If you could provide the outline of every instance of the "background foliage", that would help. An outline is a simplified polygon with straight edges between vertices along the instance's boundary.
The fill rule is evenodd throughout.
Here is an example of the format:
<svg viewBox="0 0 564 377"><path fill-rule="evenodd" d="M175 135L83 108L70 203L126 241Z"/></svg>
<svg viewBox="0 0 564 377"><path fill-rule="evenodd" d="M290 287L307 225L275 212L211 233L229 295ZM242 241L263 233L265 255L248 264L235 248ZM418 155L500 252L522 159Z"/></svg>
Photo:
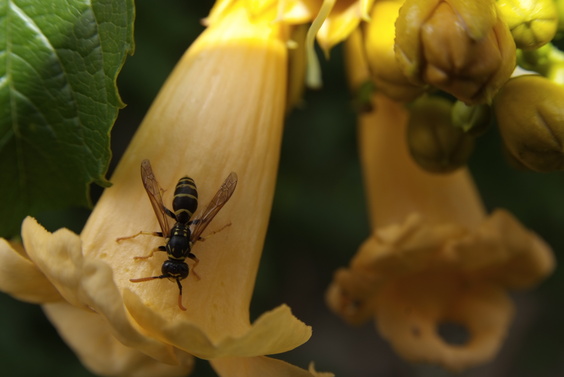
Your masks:
<svg viewBox="0 0 564 377"><path fill-rule="evenodd" d="M275 356L305 368L312 359L319 370L330 370L339 376L378 377L447 376L445 372L429 366L414 366L402 361L378 335L372 323L356 328L350 328L328 310L324 303L324 292L336 268L345 265L369 232L356 144L355 116L345 82L340 48L336 48L330 62L323 62L324 90L306 93L304 106L293 111L287 120L274 207L251 310L254 317L284 302L289 304L298 318L313 326L314 335L308 343L289 353ZM135 32L136 54L127 60L118 82L121 96L127 107L121 110L112 134L112 163L108 177L161 85L190 42L203 30L199 22L207 13L212 1L192 2L180 0L169 0L165 2L137 1ZM463 377L485 376L508 377L550 377L564 374L564 296L564 275L559 267L555 274L534 291L513 295L517 305L516 316L503 349L493 362L463 373ZM504 207L516 214L525 225L536 231L552 245L557 256L564 250L564 242L561 229L564 223L563 173L543 174L515 171L505 161L495 128L479 139L470 166L488 209ZM5 376L27 377L51 375L75 377L92 376L60 339L38 306L23 303L0 294L0 369ZM51 231L64 226L80 232L89 210L77 209L43 212L37 218ZM216 376L206 361L197 361L194 377ZM92 194L94 203L102 190L92 186ZM115 213L126 222L128 214Z"/></svg>

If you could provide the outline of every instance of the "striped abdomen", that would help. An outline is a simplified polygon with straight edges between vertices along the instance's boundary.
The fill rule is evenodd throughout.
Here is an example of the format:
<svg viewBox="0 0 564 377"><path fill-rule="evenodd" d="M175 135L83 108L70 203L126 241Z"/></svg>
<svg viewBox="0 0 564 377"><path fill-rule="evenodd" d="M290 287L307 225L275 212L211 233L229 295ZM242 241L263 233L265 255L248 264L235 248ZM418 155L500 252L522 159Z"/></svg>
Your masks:
<svg viewBox="0 0 564 377"><path fill-rule="evenodd" d="M183 177L178 182L174 193L173 208L177 222L186 224L193 215L197 208L198 204L198 195L195 183L193 179L189 177Z"/></svg>

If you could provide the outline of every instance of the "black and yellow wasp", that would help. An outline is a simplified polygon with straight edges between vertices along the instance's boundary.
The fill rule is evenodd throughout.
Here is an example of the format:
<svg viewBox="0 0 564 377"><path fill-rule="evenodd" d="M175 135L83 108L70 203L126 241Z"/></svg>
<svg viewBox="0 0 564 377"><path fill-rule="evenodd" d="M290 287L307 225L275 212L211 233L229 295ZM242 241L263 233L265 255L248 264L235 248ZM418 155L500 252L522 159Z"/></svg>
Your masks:
<svg viewBox="0 0 564 377"><path fill-rule="evenodd" d="M198 241L204 239L200 236L212 220L231 197L236 187L238 179L236 173L231 172L203 212L193 220L191 220L198 206L198 194L194 180L187 176L180 178L176 186L171 210L164 206L162 198L163 190L156 179L149 160L145 159L141 164L141 175L143 184L161 228L161 232L140 232L132 236L116 239L120 241L136 237L141 234L158 236L165 238L166 244L155 249L147 257L135 257L135 259L146 259L151 257L154 251L166 251L168 258L161 267L162 275L134 279L130 279L131 282L141 282L166 278L176 281L179 289L178 305L180 309L187 310L182 304L182 285L180 281L186 278L189 273L189 268L184 259L189 258L195 261L192 272L199 278L194 269L200 260L192 253L192 246ZM168 217L176 221L171 229Z"/></svg>

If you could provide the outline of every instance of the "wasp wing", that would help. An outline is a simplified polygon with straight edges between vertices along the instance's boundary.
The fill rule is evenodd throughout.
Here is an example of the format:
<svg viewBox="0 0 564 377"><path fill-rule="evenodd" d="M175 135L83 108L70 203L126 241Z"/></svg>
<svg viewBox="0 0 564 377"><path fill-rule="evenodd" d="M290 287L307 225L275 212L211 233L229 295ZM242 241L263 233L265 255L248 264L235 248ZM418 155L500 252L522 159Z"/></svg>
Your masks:
<svg viewBox="0 0 564 377"><path fill-rule="evenodd" d="M143 184L149 198L155 214L157 218L164 237L168 237L170 233L170 227L166 213L166 208L163 203L162 196L163 191L155 177L149 159L144 159L141 164L141 175Z"/></svg>
<svg viewBox="0 0 564 377"><path fill-rule="evenodd" d="M206 208L199 217L192 221L191 238L193 242L197 241L202 233L212 220L231 197L236 187L238 180L237 173L231 172L225 180L218 191L212 199Z"/></svg>

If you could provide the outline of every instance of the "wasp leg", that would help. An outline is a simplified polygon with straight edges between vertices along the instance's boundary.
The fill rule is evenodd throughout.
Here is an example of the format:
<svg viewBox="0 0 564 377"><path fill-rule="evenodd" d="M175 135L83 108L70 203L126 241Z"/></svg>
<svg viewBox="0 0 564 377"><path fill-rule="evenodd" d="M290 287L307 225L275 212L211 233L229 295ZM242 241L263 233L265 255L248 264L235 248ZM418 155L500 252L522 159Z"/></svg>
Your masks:
<svg viewBox="0 0 564 377"><path fill-rule="evenodd" d="M177 220L176 214L167 208L163 206L163 210L165 213L167 215L172 218L172 219Z"/></svg>
<svg viewBox="0 0 564 377"><path fill-rule="evenodd" d="M232 225L231 222L229 222L220 228L215 230L212 232L203 237L203 236L198 237L197 241L204 241L215 234L220 232L226 228Z"/></svg>
<svg viewBox="0 0 564 377"><path fill-rule="evenodd" d="M151 250L150 254L146 256L135 256L134 259L137 260L143 260L148 259L152 257L155 251L162 251L166 252L166 247L164 246L160 246L156 248Z"/></svg>
<svg viewBox="0 0 564 377"><path fill-rule="evenodd" d="M131 239L135 238L140 235L149 235L153 236L164 237L162 232L149 232L141 231L136 234L130 236L122 237L117 238L116 241L118 243L124 240Z"/></svg>
<svg viewBox="0 0 564 377"><path fill-rule="evenodd" d="M177 284L179 289L178 304L179 308L184 311L188 310L183 306L182 301L182 293L183 289L182 285L180 281L180 279L176 279Z"/></svg>
<svg viewBox="0 0 564 377"><path fill-rule="evenodd" d="M195 270L195 267L199 264L199 260L194 254L190 253L186 256L191 259L195 262L191 269L191 270L195 277L199 280L201 280L200 276L198 274Z"/></svg>
<svg viewBox="0 0 564 377"><path fill-rule="evenodd" d="M157 276L147 277L143 278L129 279L130 282L138 283L139 282L144 282L153 280L166 278L170 278L170 275L161 275ZM181 284L179 279L176 279L176 280L179 290L178 305L181 310L186 311L186 309L182 304L182 284Z"/></svg>
<svg viewBox="0 0 564 377"><path fill-rule="evenodd" d="M137 283L138 282L143 282L158 279L168 278L170 276L166 275L161 275L159 276L155 276L142 278L130 279L128 280L131 282Z"/></svg>

